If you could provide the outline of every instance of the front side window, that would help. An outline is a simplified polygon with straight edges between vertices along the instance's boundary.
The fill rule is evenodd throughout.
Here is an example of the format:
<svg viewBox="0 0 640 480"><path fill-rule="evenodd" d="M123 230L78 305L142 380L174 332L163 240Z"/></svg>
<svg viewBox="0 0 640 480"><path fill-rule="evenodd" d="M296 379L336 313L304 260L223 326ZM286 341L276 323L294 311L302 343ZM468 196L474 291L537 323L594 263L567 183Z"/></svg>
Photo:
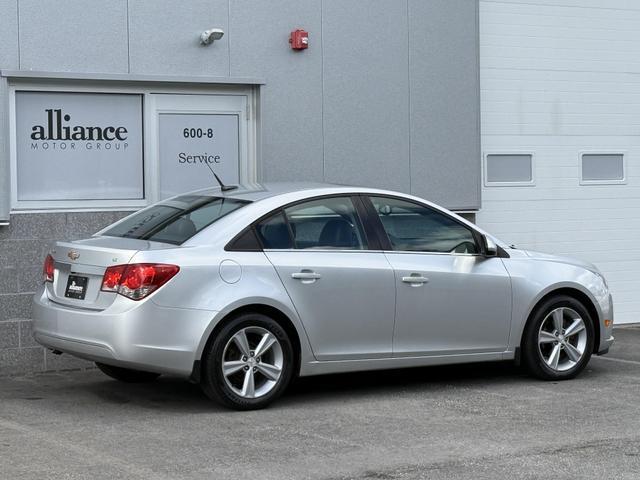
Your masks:
<svg viewBox="0 0 640 480"><path fill-rule="evenodd" d="M278 213L261 222L256 226L256 230L265 248L324 249L361 250L367 248L367 242L353 202L350 197L330 197L297 204L284 209L284 213Z"/></svg>
<svg viewBox="0 0 640 480"><path fill-rule="evenodd" d="M410 251L444 253L461 253L474 254L479 252L478 248L471 230L447 215L430 208L412 202L386 197L370 197L376 211L393 249L397 251Z"/></svg>
<svg viewBox="0 0 640 480"><path fill-rule="evenodd" d="M105 231L102 235L109 236L139 239L174 244L181 244L202 230L229 213L249 203L248 201L230 198L195 195L184 195L143 210L132 215Z"/></svg>

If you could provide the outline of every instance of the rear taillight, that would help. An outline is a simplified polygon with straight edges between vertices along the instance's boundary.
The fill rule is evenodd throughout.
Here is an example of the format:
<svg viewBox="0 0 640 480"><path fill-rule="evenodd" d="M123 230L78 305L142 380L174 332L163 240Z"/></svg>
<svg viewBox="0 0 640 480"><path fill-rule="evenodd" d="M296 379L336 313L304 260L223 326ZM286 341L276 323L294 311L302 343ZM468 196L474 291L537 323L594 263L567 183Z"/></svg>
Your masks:
<svg viewBox="0 0 640 480"><path fill-rule="evenodd" d="M43 282L53 282L54 276L55 265L54 264L55 262L52 256L49 253L45 259L43 270Z"/></svg>
<svg viewBox="0 0 640 480"><path fill-rule="evenodd" d="M112 266L107 268L104 274L101 289L102 291L115 292L134 300L140 300L159 288L177 274L180 269L177 265L160 264L142 263L140 264L133 264Z"/></svg>

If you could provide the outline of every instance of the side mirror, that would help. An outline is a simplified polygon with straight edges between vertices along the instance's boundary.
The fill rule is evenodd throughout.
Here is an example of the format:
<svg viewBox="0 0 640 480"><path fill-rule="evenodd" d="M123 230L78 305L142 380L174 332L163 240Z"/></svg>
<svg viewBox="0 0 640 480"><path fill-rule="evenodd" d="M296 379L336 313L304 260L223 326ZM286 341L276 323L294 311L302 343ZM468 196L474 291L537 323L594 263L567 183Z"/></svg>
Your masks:
<svg viewBox="0 0 640 480"><path fill-rule="evenodd" d="M498 248L496 243L489 237L485 235L482 235L483 247L484 252L485 256L497 256L498 254Z"/></svg>

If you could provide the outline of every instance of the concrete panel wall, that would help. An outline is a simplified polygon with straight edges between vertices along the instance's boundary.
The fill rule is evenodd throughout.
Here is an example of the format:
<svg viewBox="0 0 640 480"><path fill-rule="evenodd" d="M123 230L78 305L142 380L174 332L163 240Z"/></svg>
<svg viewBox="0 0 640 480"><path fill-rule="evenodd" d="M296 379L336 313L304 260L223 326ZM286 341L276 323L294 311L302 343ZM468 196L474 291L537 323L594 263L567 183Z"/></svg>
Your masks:
<svg viewBox="0 0 640 480"><path fill-rule="evenodd" d="M361 0L345 2L341 0L325 0L323 4L324 104L325 177L330 182L372 186L409 191L409 128L407 3L393 0Z"/></svg>
<svg viewBox="0 0 640 480"><path fill-rule="evenodd" d="M262 163L260 167L263 180L296 180L323 181L322 88L322 42L321 3L316 0L283 0L258 3L254 0L237 0L231 3L229 37L231 56L231 75L241 77L245 76L265 78L267 84L261 89L262 103ZM298 27L307 29L310 33L310 49L301 52L288 49L288 33Z"/></svg>
<svg viewBox="0 0 640 480"><path fill-rule="evenodd" d="M4 68L9 68L13 69L18 68L19 63L18 40L18 12L16 0L0 0L0 12L3 12L0 16L0 51L0 65Z"/></svg>
<svg viewBox="0 0 640 480"><path fill-rule="evenodd" d="M228 31L229 0L192 0L185 2L174 0L137 0L129 3L129 48L130 72L138 74L167 74L229 76L229 37L225 36L215 43L215 48L200 45L199 36L204 30L214 26Z"/></svg>
<svg viewBox="0 0 640 480"><path fill-rule="evenodd" d="M477 4L468 0L409 0L409 53L411 125L411 192L455 209L473 209L479 207L480 189L480 113L478 67L478 15Z"/></svg>
<svg viewBox="0 0 640 480"><path fill-rule="evenodd" d="M127 0L114 0L106 2L99 0L19 0L19 33L20 69L67 72L94 72L127 73L128 67Z"/></svg>

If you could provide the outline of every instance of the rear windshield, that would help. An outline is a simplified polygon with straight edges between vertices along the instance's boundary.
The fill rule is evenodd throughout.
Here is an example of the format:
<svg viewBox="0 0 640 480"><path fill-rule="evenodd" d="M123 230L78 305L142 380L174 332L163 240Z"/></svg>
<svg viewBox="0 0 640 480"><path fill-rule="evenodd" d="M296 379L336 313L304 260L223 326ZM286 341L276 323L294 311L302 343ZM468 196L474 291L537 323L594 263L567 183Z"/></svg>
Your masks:
<svg viewBox="0 0 640 480"><path fill-rule="evenodd" d="M248 201L230 198L205 196L185 195L143 210L128 217L120 223L105 231L102 235L107 236L140 239L173 244L181 244L225 215L251 202Z"/></svg>

